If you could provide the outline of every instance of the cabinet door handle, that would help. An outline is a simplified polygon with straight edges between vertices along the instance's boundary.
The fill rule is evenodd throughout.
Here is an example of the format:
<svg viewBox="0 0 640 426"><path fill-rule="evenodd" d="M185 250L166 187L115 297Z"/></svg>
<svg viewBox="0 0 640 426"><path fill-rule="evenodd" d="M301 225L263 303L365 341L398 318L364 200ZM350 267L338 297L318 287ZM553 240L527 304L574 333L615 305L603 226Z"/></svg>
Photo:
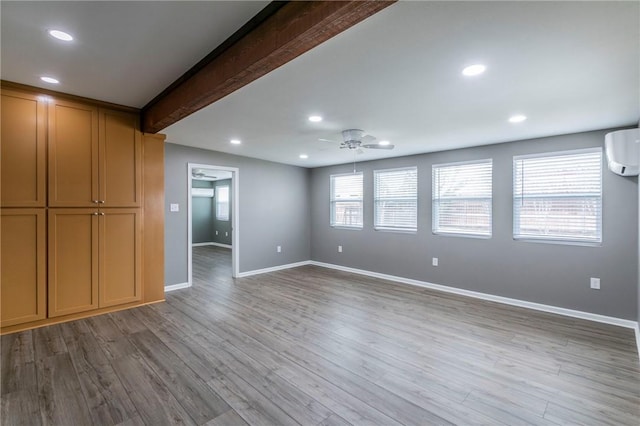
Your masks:
<svg viewBox="0 0 640 426"><path fill-rule="evenodd" d="M106 203L105 202L105 200L100 200L98 201L97 202L97 203L102 204Z"/></svg>
<svg viewBox="0 0 640 426"><path fill-rule="evenodd" d="M103 216L106 214L103 212L98 213L102 216Z"/></svg>
<svg viewBox="0 0 640 426"><path fill-rule="evenodd" d="M100 202L97 200L93 200L91 201L95 204L98 204Z"/></svg>
<svg viewBox="0 0 640 426"><path fill-rule="evenodd" d="M93 215L98 215L99 213L98 212L94 212Z"/></svg>

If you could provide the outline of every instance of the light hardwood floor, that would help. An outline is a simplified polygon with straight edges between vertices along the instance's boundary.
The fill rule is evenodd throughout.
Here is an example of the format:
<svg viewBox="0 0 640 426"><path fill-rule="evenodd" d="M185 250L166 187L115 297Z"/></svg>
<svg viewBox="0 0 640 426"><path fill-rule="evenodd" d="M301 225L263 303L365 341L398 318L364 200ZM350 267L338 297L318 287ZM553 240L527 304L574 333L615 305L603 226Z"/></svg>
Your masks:
<svg viewBox="0 0 640 426"><path fill-rule="evenodd" d="M150 425L176 424L237 425L347 425L536 424L640 425L640 367L632 330L511 307L311 266L235 280L230 278L230 251L213 247L195 247L194 252L194 287L167 294L167 302L2 337L2 425L22 424L87 425Z"/></svg>

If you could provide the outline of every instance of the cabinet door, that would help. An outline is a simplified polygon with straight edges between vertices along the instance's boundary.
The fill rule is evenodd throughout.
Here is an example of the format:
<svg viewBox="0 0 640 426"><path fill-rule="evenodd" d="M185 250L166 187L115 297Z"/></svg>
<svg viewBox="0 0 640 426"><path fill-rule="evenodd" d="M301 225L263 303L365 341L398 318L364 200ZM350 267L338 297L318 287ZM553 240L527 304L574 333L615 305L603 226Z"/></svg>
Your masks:
<svg viewBox="0 0 640 426"><path fill-rule="evenodd" d="M99 265L100 285L100 307L106 307L141 300L141 268L142 264L141 247L141 209L115 209L103 209L99 217L100 225L100 261Z"/></svg>
<svg viewBox="0 0 640 426"><path fill-rule="evenodd" d="M56 207L88 207L96 205L99 198L98 186L99 182L98 157L99 153L98 126L98 108L82 104L56 100L49 105L48 123L49 147L49 206Z"/></svg>
<svg viewBox="0 0 640 426"><path fill-rule="evenodd" d="M46 236L45 232L46 222L45 209L2 209L0 230L1 234L1 250L0 273L1 309L0 326L4 327L46 318Z"/></svg>
<svg viewBox="0 0 640 426"><path fill-rule="evenodd" d="M1 96L1 134L0 138L1 150L0 183L1 203L3 207L44 207L46 202L46 153L45 136L46 122L45 118L46 110L44 100L35 95L12 91L3 89Z"/></svg>
<svg viewBox="0 0 640 426"><path fill-rule="evenodd" d="M141 137L137 115L123 112L101 109L99 114L100 168L100 185L99 198L103 207L141 207L141 182L142 178Z"/></svg>
<svg viewBox="0 0 640 426"><path fill-rule="evenodd" d="M48 246L49 272L48 290L49 300L49 318L98 308L98 213L96 209L50 209L48 220L49 228L48 233L49 237Z"/></svg>

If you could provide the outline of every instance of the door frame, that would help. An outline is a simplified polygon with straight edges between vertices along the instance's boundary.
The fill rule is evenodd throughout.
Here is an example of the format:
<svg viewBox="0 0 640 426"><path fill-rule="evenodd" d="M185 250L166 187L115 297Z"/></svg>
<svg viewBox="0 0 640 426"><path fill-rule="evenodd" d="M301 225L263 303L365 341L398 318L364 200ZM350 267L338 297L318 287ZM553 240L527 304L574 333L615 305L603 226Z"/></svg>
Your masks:
<svg viewBox="0 0 640 426"><path fill-rule="evenodd" d="M206 164L188 163L187 172L187 177L188 185L187 190L188 200L187 205L188 227L188 286L192 286L193 282L192 247L192 186L193 176L192 174L194 169L203 169L229 171L232 175L231 182L231 188L232 198L231 202L232 208L231 220L232 272L232 277L237 278L239 274L239 264L240 254L239 231L239 168Z"/></svg>

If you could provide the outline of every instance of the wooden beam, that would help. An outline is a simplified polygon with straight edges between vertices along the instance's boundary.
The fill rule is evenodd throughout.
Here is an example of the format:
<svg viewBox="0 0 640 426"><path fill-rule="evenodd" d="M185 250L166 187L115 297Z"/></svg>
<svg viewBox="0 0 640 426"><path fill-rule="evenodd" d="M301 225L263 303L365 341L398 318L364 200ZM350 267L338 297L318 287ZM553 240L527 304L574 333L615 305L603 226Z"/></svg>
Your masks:
<svg viewBox="0 0 640 426"><path fill-rule="evenodd" d="M318 45L394 3L396 0L363 0L357 1L307 1L273 2L225 42L143 108L142 113L143 132L155 133L233 92L281 66Z"/></svg>

